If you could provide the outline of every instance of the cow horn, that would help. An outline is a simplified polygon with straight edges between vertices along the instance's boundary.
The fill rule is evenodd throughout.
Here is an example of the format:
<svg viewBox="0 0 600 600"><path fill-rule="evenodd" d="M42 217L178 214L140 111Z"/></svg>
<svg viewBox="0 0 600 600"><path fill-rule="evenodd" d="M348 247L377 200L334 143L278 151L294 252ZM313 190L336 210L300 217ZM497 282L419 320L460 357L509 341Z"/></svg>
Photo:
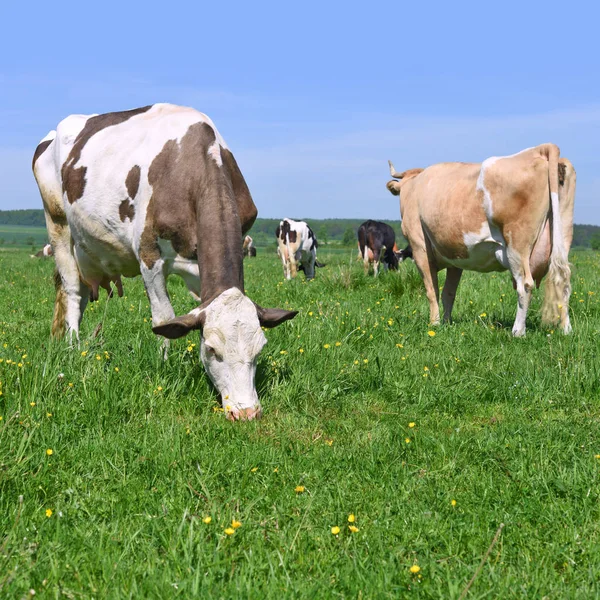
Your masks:
<svg viewBox="0 0 600 600"><path fill-rule="evenodd" d="M402 179L402 178L404 174L396 172L395 168L391 160L388 160L388 161L390 168L390 173L392 177L398 179Z"/></svg>

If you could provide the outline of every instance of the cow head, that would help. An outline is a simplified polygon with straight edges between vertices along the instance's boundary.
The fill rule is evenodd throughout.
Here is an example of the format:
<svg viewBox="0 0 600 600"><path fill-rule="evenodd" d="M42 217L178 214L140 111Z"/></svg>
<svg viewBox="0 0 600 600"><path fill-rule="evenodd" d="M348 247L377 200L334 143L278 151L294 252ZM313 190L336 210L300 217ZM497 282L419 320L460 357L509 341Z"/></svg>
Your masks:
<svg viewBox="0 0 600 600"><path fill-rule="evenodd" d="M402 250L393 252L398 260L399 264L400 263L407 259L412 259L413 257L412 248L409 244L407 247Z"/></svg>
<svg viewBox="0 0 600 600"><path fill-rule="evenodd" d="M297 311L288 311L280 309L265 309L255 304L237 288L231 288L222 293L207 305L195 309L186 315L175 318L153 328L154 332L165 337L172 339L181 337L196 329L201 331L200 357L209 376L220 394L227 418L231 420L249 420L260 417L262 411L255 387L255 375L258 355L267 341L261 327L273 327L296 316Z"/></svg>

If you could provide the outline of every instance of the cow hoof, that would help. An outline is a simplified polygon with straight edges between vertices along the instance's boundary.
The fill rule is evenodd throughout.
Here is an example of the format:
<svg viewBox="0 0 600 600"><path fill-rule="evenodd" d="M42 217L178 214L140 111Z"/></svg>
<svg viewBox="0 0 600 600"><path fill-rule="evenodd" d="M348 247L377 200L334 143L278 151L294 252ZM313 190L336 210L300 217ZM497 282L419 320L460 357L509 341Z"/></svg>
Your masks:
<svg viewBox="0 0 600 600"><path fill-rule="evenodd" d="M262 407L251 407L253 408L237 409L233 409L227 412L227 419L233 422L238 420L243 421L247 420L248 421L258 419L262 416Z"/></svg>
<svg viewBox="0 0 600 600"><path fill-rule="evenodd" d="M525 329L513 329L512 331L513 337L525 337L526 333Z"/></svg>

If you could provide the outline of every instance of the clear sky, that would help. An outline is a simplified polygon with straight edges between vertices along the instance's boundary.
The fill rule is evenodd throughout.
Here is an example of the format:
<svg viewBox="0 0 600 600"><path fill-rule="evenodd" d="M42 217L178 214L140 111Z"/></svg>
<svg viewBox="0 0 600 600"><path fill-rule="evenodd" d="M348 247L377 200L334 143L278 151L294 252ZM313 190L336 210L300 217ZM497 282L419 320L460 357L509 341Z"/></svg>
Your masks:
<svg viewBox="0 0 600 600"><path fill-rule="evenodd" d="M193 106L210 115L233 151L252 192L260 216L399 218L398 201L384 187L389 178L387 159L392 159L398 171L442 161L480 161L492 155L510 154L546 141L556 142L578 171L575 222L600 224L600 49L599 40L600 4L596 2L376 2L143 2L4 2L0 16L0 209L42 207L30 169L31 157L38 141L68 114L121 110L158 102L171 102Z"/></svg>

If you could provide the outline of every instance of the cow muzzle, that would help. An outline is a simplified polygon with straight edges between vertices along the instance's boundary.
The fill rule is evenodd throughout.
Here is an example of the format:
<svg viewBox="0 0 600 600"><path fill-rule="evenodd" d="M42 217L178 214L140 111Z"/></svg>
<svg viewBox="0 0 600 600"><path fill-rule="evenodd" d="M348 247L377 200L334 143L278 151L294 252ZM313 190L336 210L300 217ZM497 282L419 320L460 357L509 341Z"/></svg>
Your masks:
<svg viewBox="0 0 600 600"><path fill-rule="evenodd" d="M259 404L253 407L243 408L232 408L228 410L225 410L227 419L233 422L238 421L249 421L261 418L262 414L262 408Z"/></svg>

